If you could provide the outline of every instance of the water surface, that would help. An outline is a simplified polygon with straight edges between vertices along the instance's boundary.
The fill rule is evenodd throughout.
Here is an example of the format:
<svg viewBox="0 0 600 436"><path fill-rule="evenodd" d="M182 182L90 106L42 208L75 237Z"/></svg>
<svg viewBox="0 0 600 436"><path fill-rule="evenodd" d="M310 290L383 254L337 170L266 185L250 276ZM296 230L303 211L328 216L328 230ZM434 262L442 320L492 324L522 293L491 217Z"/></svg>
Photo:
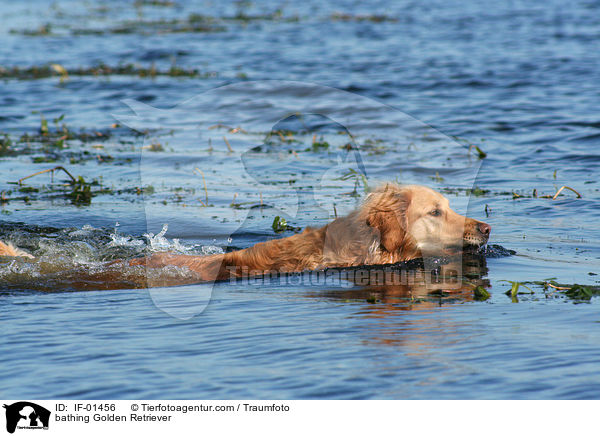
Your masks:
<svg viewBox="0 0 600 436"><path fill-rule="evenodd" d="M598 84L600 80L595 3L553 1L486 5L475 2L304 2L295 5L271 1L249 6L234 2L182 2L170 7L124 5L117 1L86 4L64 0L49 6L46 2L7 3L0 10L4 25L0 38L0 131L12 141L8 148L0 148L1 236L45 259L44 265L8 261L0 264L4 361L0 390L8 398L351 398L438 399L598 398L600 334L597 297L581 301L529 283L535 294L505 295L512 281L542 281L553 278L559 283L599 285L600 244ZM350 171L364 172L370 187L386 181L426 184L447 194L455 210L492 224L491 241L517 254L489 258L471 283L481 282L492 295L487 301L476 301L471 291L440 295L391 293L357 286L325 286L308 283L221 283L209 288L195 285L171 288L70 292L65 271L85 267L89 272L105 261L163 249L202 254L243 247L278 236L270 226L278 214L297 227L318 226L355 208L364 194L364 181ZM59 164L92 184L93 198L77 197L62 170L26 179L24 189L10 182ZM35 77L28 67L55 71L51 77ZM569 191L550 199L563 184L574 188L582 198ZM39 292L39 283L55 283L54 292ZM40 137L43 115L50 133ZM64 123L71 135L61 141ZM481 160L475 144L487 155Z"/></svg>

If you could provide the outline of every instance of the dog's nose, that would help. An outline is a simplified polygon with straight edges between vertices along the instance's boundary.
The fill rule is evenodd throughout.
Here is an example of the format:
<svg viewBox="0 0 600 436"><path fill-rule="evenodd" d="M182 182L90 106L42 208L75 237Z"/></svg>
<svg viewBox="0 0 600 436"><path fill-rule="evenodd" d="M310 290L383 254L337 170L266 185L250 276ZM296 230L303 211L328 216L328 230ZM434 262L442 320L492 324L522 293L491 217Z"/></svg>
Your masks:
<svg viewBox="0 0 600 436"><path fill-rule="evenodd" d="M477 228L478 226L478 230L484 235L488 237L491 231L491 226L488 224L483 222L479 222Z"/></svg>

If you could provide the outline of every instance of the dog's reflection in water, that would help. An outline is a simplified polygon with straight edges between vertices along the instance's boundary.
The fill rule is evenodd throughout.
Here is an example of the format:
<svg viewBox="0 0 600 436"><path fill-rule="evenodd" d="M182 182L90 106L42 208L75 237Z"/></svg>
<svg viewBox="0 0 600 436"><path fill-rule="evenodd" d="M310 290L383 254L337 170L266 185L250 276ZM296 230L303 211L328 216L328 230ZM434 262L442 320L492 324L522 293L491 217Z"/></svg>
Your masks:
<svg viewBox="0 0 600 436"><path fill-rule="evenodd" d="M312 292L307 294L308 298L323 299L351 304L351 318L359 318L358 341L368 345L380 345L398 348L404 355L422 360L428 365L447 365L446 360L439 355L446 344L457 344L468 340L468 335L463 334L463 329L472 330L464 321L456 321L456 317L451 315L460 304L480 299L475 294L475 290L479 285L488 288L490 284L486 277L488 270L485 257L476 255L466 255L461 259L452 259L436 268L427 268L427 264L415 267L403 268L389 273L384 284L372 279L377 276L365 277L355 281L353 288ZM405 365L401 359L398 364ZM359 319L375 321L368 322Z"/></svg>
<svg viewBox="0 0 600 436"><path fill-rule="evenodd" d="M306 294L312 297L346 301L364 301L368 303L379 303L373 309L404 310L425 309L449 303L471 301L475 299L474 291L478 286L489 287L489 281L484 278L488 271L485 257L473 254L465 254L457 258L416 260L402 265L386 266L368 269L347 269L339 271L341 289L313 292Z"/></svg>

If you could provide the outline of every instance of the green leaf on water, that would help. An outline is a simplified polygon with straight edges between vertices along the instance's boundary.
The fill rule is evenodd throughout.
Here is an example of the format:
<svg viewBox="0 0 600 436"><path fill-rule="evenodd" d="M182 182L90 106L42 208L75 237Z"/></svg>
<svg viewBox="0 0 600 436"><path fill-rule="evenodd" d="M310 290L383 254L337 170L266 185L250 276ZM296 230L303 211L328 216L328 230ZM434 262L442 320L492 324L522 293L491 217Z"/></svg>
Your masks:
<svg viewBox="0 0 600 436"><path fill-rule="evenodd" d="M484 301L490 298L492 296L491 295L482 285L478 286L474 289L474 299L477 301Z"/></svg>
<svg viewBox="0 0 600 436"><path fill-rule="evenodd" d="M486 153L480 149L476 144L474 147L478 153L478 155L479 159L483 159L487 157L487 153Z"/></svg>
<svg viewBox="0 0 600 436"><path fill-rule="evenodd" d="M470 153L471 149L475 149L477 151L477 155L479 159L483 159L487 157L487 153L482 150L479 146L472 144L470 144L468 149Z"/></svg>
<svg viewBox="0 0 600 436"><path fill-rule="evenodd" d="M477 196L483 196L490 192L489 190L483 189L476 186L471 189L471 194Z"/></svg>
<svg viewBox="0 0 600 436"><path fill-rule="evenodd" d="M44 116L42 114L41 118L40 133L43 135L47 135L49 131L48 128L48 123Z"/></svg>
<svg viewBox="0 0 600 436"><path fill-rule="evenodd" d="M277 233L280 233L285 231L288 227L287 221L283 218L279 216L276 216L273 221L272 226L273 230Z"/></svg>
<svg viewBox="0 0 600 436"><path fill-rule="evenodd" d="M573 299L580 300L589 300L595 295L600 295L600 288L596 287L586 286L577 284L573 284L569 289L565 291L565 295Z"/></svg>
<svg viewBox="0 0 600 436"><path fill-rule="evenodd" d="M531 288L521 282L515 281L503 280L499 280L502 282L506 282L511 284L511 289L505 293L505 294L509 296L515 301L517 297L520 286L527 288L530 292L532 295L534 292Z"/></svg>

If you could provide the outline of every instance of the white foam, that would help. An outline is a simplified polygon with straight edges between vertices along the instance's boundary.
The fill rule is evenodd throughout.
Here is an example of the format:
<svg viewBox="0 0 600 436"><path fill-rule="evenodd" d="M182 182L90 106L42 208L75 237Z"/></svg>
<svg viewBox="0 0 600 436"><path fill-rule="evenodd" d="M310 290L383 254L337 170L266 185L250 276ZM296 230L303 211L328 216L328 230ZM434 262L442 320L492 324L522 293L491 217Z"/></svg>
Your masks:
<svg viewBox="0 0 600 436"><path fill-rule="evenodd" d="M111 236L111 242L106 246L111 247L139 247L145 245L145 242L142 240L136 239L130 236L123 236L112 233Z"/></svg>
<svg viewBox="0 0 600 436"><path fill-rule="evenodd" d="M156 235L150 232L142 235L147 238L152 251L166 251L173 246L168 240L168 239L164 237L168 229L168 224L164 224L162 230Z"/></svg>
<svg viewBox="0 0 600 436"><path fill-rule="evenodd" d="M68 236L73 237L90 236L93 232L97 231L101 231L101 229L96 228L88 224L85 224L82 228L68 233Z"/></svg>
<svg viewBox="0 0 600 436"><path fill-rule="evenodd" d="M175 238L170 242L165 236L168 229L168 224L164 224L161 231L157 234L149 233L143 235L148 241L151 251L155 252L160 251L173 251L181 253L197 252L199 249L204 255L215 254L219 254L225 252L222 248L215 245L186 245L181 243L179 239Z"/></svg>
<svg viewBox="0 0 600 436"><path fill-rule="evenodd" d="M201 248L200 249L203 255L221 254L225 252L222 248L215 245L207 245L205 246L201 246Z"/></svg>

